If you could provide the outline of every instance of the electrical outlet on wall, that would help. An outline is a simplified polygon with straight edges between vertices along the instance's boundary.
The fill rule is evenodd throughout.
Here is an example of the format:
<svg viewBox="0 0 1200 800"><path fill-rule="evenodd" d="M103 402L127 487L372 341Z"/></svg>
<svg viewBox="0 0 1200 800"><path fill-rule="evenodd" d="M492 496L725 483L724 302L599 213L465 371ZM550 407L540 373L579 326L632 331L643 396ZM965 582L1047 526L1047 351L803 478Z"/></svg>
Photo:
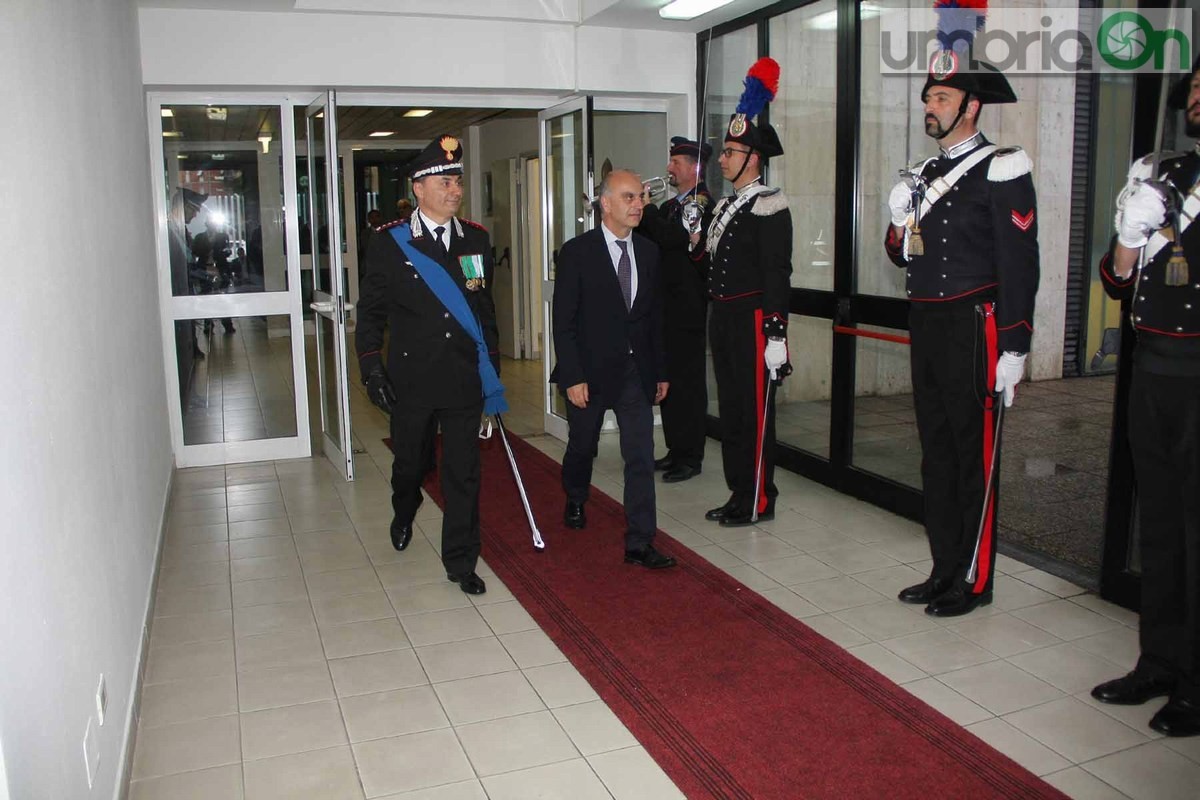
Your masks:
<svg viewBox="0 0 1200 800"><path fill-rule="evenodd" d="M87 723L83 745L88 786L91 790L98 771L100 759L100 754L98 742L98 736L93 725L93 718L89 716Z"/></svg>
<svg viewBox="0 0 1200 800"><path fill-rule="evenodd" d="M108 698L106 688L105 677L101 673L95 696L97 715L99 727L104 725Z"/></svg>

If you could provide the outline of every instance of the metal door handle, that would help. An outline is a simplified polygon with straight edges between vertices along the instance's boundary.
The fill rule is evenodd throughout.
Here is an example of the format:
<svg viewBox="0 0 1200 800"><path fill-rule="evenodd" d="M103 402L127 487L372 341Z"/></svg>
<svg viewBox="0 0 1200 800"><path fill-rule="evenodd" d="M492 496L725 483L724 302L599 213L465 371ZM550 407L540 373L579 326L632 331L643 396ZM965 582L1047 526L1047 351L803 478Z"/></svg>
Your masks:
<svg viewBox="0 0 1200 800"><path fill-rule="evenodd" d="M311 302L309 307L313 310L322 313L332 313L335 307L333 302Z"/></svg>
<svg viewBox="0 0 1200 800"><path fill-rule="evenodd" d="M344 303L344 310L347 314L355 309L355 304L351 303Z"/></svg>

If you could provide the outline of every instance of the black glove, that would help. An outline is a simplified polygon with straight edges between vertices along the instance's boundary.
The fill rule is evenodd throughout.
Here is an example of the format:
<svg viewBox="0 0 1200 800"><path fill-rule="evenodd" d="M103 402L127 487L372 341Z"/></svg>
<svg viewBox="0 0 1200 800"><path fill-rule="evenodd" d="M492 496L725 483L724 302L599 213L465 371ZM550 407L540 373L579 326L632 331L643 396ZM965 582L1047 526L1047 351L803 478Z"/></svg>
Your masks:
<svg viewBox="0 0 1200 800"><path fill-rule="evenodd" d="M390 415L396 400L396 396L386 372L382 364L375 364L368 373L365 379L368 396L372 403L386 413Z"/></svg>

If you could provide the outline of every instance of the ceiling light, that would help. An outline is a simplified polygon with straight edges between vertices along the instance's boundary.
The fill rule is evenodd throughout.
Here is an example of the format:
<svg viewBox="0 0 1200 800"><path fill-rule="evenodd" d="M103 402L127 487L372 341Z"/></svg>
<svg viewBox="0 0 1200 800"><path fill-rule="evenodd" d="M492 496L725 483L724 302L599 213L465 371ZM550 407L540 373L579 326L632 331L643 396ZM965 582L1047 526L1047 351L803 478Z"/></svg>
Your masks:
<svg viewBox="0 0 1200 800"><path fill-rule="evenodd" d="M170 118L174 116L173 110L169 108L161 108L161 118Z"/></svg>
<svg viewBox="0 0 1200 800"><path fill-rule="evenodd" d="M421 118L426 117L433 113L432 109L411 109L403 114L404 117L409 118Z"/></svg>
<svg viewBox="0 0 1200 800"><path fill-rule="evenodd" d="M394 131L374 131L369 134L370 137L386 137L394 135Z"/></svg>
<svg viewBox="0 0 1200 800"><path fill-rule="evenodd" d="M664 19L681 20L689 20L710 12L729 4L733 0L675 0L659 9L659 16Z"/></svg>
<svg viewBox="0 0 1200 800"><path fill-rule="evenodd" d="M209 106L206 109L206 116L209 121L218 121L223 122L227 120L227 108L223 107Z"/></svg>
<svg viewBox="0 0 1200 800"><path fill-rule="evenodd" d="M264 154L268 154L272 137L269 133L264 135L260 135L257 139L261 146L262 152Z"/></svg>
<svg viewBox="0 0 1200 800"><path fill-rule="evenodd" d="M183 133L178 131L163 131L162 136L168 138L181 138L183 135Z"/></svg>
<svg viewBox="0 0 1200 800"><path fill-rule="evenodd" d="M177 154L177 159L182 160L184 160L188 158L188 154Z"/></svg>
<svg viewBox="0 0 1200 800"><path fill-rule="evenodd" d="M226 154L222 153L212 153L211 156L212 160L216 161L220 161L226 159Z"/></svg>

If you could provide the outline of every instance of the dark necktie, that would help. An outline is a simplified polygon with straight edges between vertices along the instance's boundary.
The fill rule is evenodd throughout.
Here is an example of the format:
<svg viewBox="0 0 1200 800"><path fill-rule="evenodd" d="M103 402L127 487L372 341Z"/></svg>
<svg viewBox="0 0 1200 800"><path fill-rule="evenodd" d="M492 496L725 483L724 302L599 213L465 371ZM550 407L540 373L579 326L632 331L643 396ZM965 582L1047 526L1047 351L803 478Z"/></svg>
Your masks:
<svg viewBox="0 0 1200 800"><path fill-rule="evenodd" d="M436 226L433 232L436 244L436 248L439 254L443 256L448 256L448 250L444 243L442 236L447 229L443 226Z"/></svg>
<svg viewBox="0 0 1200 800"><path fill-rule="evenodd" d="M618 279L627 310L631 309L632 297L632 281L631 262L627 248L628 242L621 240L617 240L616 243L621 250L621 254L618 262L617 269Z"/></svg>

